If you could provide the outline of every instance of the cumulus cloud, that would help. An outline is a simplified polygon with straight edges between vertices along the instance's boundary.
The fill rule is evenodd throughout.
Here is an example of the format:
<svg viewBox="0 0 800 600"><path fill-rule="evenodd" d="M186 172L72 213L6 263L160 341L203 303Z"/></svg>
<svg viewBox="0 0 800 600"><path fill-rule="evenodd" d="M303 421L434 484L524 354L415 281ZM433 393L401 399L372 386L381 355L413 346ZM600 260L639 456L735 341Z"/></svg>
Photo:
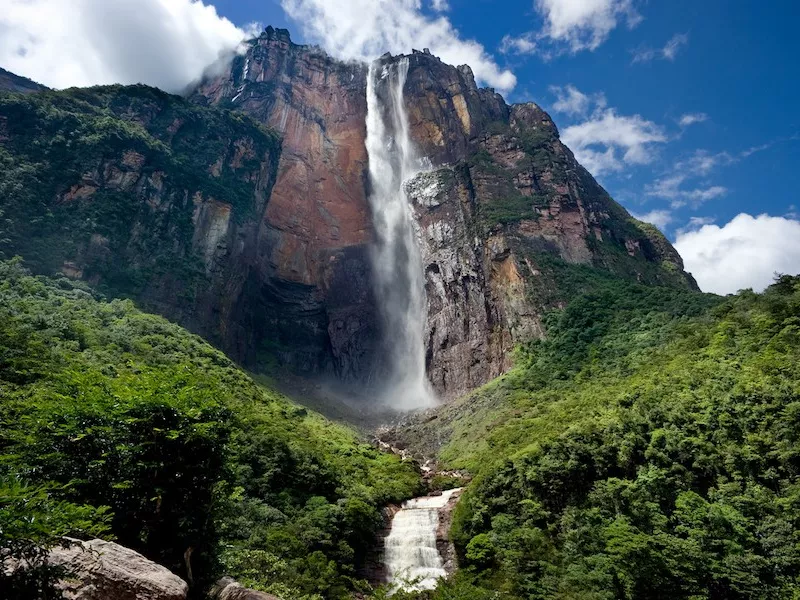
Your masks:
<svg viewBox="0 0 800 600"><path fill-rule="evenodd" d="M681 116L678 120L678 124L682 127L687 127L697 123L701 123L708 120L708 115L704 113L686 113Z"/></svg>
<svg viewBox="0 0 800 600"><path fill-rule="evenodd" d="M561 138L566 145L571 148L579 162L595 175L610 171L620 171L627 165L638 165L650 163L654 155L653 145L666 142L668 138L660 126L638 115L618 115L614 108L597 108L587 121L570 126L563 130Z"/></svg>
<svg viewBox="0 0 800 600"><path fill-rule="evenodd" d="M450 9L449 5L448 0L431 0L431 5L434 11L441 12L445 12Z"/></svg>
<svg viewBox="0 0 800 600"><path fill-rule="evenodd" d="M625 22L630 28L634 27L641 21L641 17L635 9L632 0L535 0L534 7L545 23L538 37L565 45L573 53L583 50L595 50L607 39L609 35L621 22Z"/></svg>
<svg viewBox="0 0 800 600"><path fill-rule="evenodd" d="M774 217L764 214L755 217L743 212L723 226L704 223L698 228L683 229L678 233L675 246L683 258L687 270L693 274L704 291L722 294L734 293L741 289L750 288L760 292L771 283L775 273L796 274L800 272L800 221L783 217Z"/></svg>
<svg viewBox="0 0 800 600"><path fill-rule="evenodd" d="M674 61L680 50L684 46L688 44L689 38L688 34L676 34L661 48L643 48L633 51L633 56L632 63L638 63L649 62L655 59L661 59L670 61Z"/></svg>
<svg viewBox="0 0 800 600"><path fill-rule="evenodd" d="M327 0L281 0L281 5L289 17L299 25L305 37L321 46L330 54L342 59L371 60L388 51L394 53L408 53L413 48L421 49L427 47L444 61L451 64L467 64L471 66L477 80L503 91L512 90L517 80L511 71L501 69L480 43L473 40L463 40L447 18L442 16L431 18L422 11L420 0L341 0L334 2Z"/></svg>
<svg viewBox="0 0 800 600"><path fill-rule="evenodd" d="M716 219L712 217L705 217L693 216L685 225L677 230L677 234L680 235L693 231L697 230L706 225L710 225L715 223Z"/></svg>
<svg viewBox="0 0 800 600"><path fill-rule="evenodd" d="M604 95L600 93L589 95L582 92L572 85L568 85L563 87L557 86L551 86L549 89L557 98L552 107L554 111L567 115L578 116L585 116L589 111L592 106L601 108L606 106L606 100Z"/></svg>
<svg viewBox="0 0 800 600"><path fill-rule="evenodd" d="M203 70L221 56L234 51L253 30L245 31L219 15L214 7L199 0L0 0L0 62L5 68L55 88L117 83L146 83L173 92L179 91L202 74Z"/></svg>
<svg viewBox="0 0 800 600"><path fill-rule="evenodd" d="M631 213L633 217L643 222L650 223L663 230L675 219L670 211L658 209L642 214Z"/></svg>

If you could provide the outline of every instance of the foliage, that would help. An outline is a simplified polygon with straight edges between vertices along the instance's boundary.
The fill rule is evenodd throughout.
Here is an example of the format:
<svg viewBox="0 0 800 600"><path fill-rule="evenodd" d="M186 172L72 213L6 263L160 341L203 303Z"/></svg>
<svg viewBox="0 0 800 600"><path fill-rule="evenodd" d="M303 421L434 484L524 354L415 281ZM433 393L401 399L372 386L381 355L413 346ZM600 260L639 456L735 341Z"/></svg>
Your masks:
<svg viewBox="0 0 800 600"><path fill-rule="evenodd" d="M29 486L7 473L1 473L0 478L0 563L5 567L0 570L0 587L3 591L2 597L11 600L28 600L32 598L47 600L58 598L60 593L54 587L54 581L68 574L64 569L47 564L45 559L49 548L58 545L69 545L64 536L104 536L108 532L107 508L74 504L53 498L63 491L53 484ZM10 561L18 561L14 566Z"/></svg>
<svg viewBox="0 0 800 600"><path fill-rule="evenodd" d="M189 294L203 276L199 259L192 252L194 198L198 195L231 205L232 219L240 221L253 216L263 202L256 191L263 163L272 167L269 177L273 181L280 147L278 137L241 114L196 106L183 99L143 85L48 91L27 95L0 93L0 119L5 125L0 154L0 212L0 252L22 255L37 272L54 273L68 260L80 265L87 280L98 279L114 295L136 296L155 278L169 272L170 283L181 282Z"/></svg>
<svg viewBox="0 0 800 600"><path fill-rule="evenodd" d="M68 279L33 278L16 261L0 263L0 470L14 480L30 481L30 488L16 488L15 496L34 508L43 488L53 507L51 520L35 521L42 530L38 537L11 532L9 536L41 549L63 534L96 535L109 523L112 537L187 577L184 555L191 548L191 564L196 586L201 587L223 571L261 587L270 585L292 599L320 594L327 598L341 598L360 585L356 572L381 522L379 508L388 503L401 501L419 491L420 479L411 466L360 441L353 431L324 419L257 385L214 348L164 319L139 312L129 300L102 301Z"/></svg>
<svg viewBox="0 0 800 600"><path fill-rule="evenodd" d="M487 226L491 227L495 225L507 224L524 220L531 220L537 218L538 214L534 207L545 204L545 200L540 197L531 197L516 193L511 193L504 197L491 200L480 207L481 213L481 217Z"/></svg>
<svg viewBox="0 0 800 600"><path fill-rule="evenodd" d="M762 295L746 291L724 300L694 293L620 283L579 297L548 320L548 339L520 349L516 369L463 404L442 456L450 466L470 468L477 476L457 507L452 533L464 564L475 573L477 585L519 598L660 598L757 599L796 598L800 587L800 497L798 479L800 448L800 278L784 276Z"/></svg>

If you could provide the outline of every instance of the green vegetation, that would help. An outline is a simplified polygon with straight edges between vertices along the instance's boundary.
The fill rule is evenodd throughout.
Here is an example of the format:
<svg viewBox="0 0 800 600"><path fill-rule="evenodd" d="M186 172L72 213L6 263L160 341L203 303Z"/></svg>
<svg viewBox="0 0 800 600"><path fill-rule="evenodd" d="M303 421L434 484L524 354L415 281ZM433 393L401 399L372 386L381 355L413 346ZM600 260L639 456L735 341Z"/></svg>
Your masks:
<svg viewBox="0 0 800 600"><path fill-rule="evenodd" d="M36 272L55 273L66 260L79 263L87 280L100 278L107 290L115 295L135 296L157 277L167 274L171 285L178 281L189 294L203 276L201 264L192 251L194 198L198 194L231 205L233 219L243 221L262 208L269 190L259 194L256 187L274 180L280 149L278 137L241 114L196 106L181 98L142 85L49 91L25 96L0 93L0 205L6 220L0 223L0 253L21 255ZM270 179L262 177L262 164L266 164Z"/></svg>
<svg viewBox="0 0 800 600"><path fill-rule="evenodd" d="M110 536L187 577L184 555L190 548L195 589L201 589L224 571L250 585L291 598L343 598L364 586L355 571L370 547L382 506L417 494L421 482L413 467L364 443L349 429L332 423L259 386L210 345L163 319L137 311L129 300L105 302L65 278L53 280L29 276L16 261L0 263L0 544L18 556L35 556L62 536ZM32 583L0 574L0 588L29 590L46 586L46 573Z"/></svg>
<svg viewBox="0 0 800 600"><path fill-rule="evenodd" d="M727 300L684 291L615 282L576 298L564 310L552 314L547 323L549 338L519 350L516 369L450 410L453 431L441 454L447 466L468 468L477 475L457 509L452 533L468 576L477 590L494 590L497 598L598 599L796 599L800 590L800 459L800 278L783 276L761 296L747 290ZM445 586L430 598L471 598L479 595Z"/></svg>
<svg viewBox="0 0 800 600"><path fill-rule="evenodd" d="M505 197L497 199L494 199L480 206L480 215L484 222L489 227L516 222L523 220L532 220L538 217L534 206L545 204L545 202L542 198L525 196L518 193L512 193Z"/></svg>

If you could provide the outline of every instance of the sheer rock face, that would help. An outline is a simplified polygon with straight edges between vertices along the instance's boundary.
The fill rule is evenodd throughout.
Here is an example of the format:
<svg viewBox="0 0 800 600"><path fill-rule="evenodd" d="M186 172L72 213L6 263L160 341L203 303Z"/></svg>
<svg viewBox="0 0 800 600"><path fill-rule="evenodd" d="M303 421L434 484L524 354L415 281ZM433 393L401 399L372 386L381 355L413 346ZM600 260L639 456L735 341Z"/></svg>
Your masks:
<svg viewBox="0 0 800 600"><path fill-rule="evenodd" d="M188 96L193 105L134 87L85 94L118 94L109 105L117 117L148 130L177 160L171 162L151 147L101 147L77 168L50 174L57 185L42 192L50 212L89 231L53 227L48 256L58 263L39 266L93 282L109 293L127 296L203 335L249 368L280 367L307 377L323 377L365 388L377 378L381 335L373 291L370 255L373 233L368 194L368 159L365 146L367 64L338 62L316 48L292 44L287 31L268 28L237 57L205 78ZM674 249L657 230L636 222L595 181L560 141L552 119L535 104L509 105L491 89L478 89L469 66L451 67L425 51L408 55L409 69L404 94L411 136L430 171L407 183L425 269L428 304L426 339L428 373L438 393L446 398L471 390L508 369L515 344L542 335L540 314L563 303L571 292L552 265L591 266L642 282L694 286ZM0 106L0 144L13 153L37 148L36 130ZM267 144L267 133L239 115L201 109L198 104L243 112L278 133L281 143ZM96 212L110 202L126 209L124 223L110 210L105 218Z"/></svg>
<svg viewBox="0 0 800 600"><path fill-rule="evenodd" d="M47 561L52 565L65 568L71 575L58 585L67 600L153 600L186 600L188 593L188 584L165 568L148 560L134 551L112 542L97 540L82 542L76 541L67 548L56 548L51 551Z"/></svg>
<svg viewBox="0 0 800 600"><path fill-rule="evenodd" d="M428 372L436 389L444 398L456 396L477 387L509 369L513 345L543 335L540 313L565 299L557 281L543 274L540 257L556 257L569 264L595 266L652 283L694 286L692 279L684 274L681 259L659 232L640 227L593 179L559 140L557 128L548 115L533 103L509 106L491 90L477 88L469 67L452 68L427 53L412 53L405 92L412 136L420 151L434 166L434 171L421 174L406 187L414 207L425 269L429 304L427 335Z"/></svg>
<svg viewBox="0 0 800 600"><path fill-rule="evenodd" d="M478 89L469 66L451 67L425 51L408 55L409 69L404 93L412 139L434 170L407 184L424 262L429 306L426 337L428 373L438 393L446 399L467 392L509 369L514 344L543 335L540 313L561 301L557 282L543 274L537 256L553 256L576 265L592 265L651 282L692 285L677 254L659 233L639 228L578 163L560 140L552 119L534 103L510 106L492 89ZM273 269L263 277L305 287L307 312L319 315L318 329L327 333L328 362L340 379L365 381L374 375L373 355L380 337L371 292L368 246L372 238L367 186L365 65L337 62L316 49L292 44L287 31L268 28L227 71L204 82L194 94L195 100L238 109L275 128L283 137L283 154L264 223L267 237L259 252ZM380 60L390 62L399 59L388 54Z"/></svg>
<svg viewBox="0 0 800 600"><path fill-rule="evenodd" d="M279 340L279 359L301 373L333 375L341 381L360 381L370 378L378 336L370 276L369 245L372 239L371 218L367 202L366 93L367 65L335 61L318 49L292 44L287 31L269 28L258 38L250 42L246 55L236 57L224 73L206 79L191 96L195 101L240 110L277 131L282 137L282 150L277 177L263 221L257 252L260 268L251 281L252 293L269 296L269 290L285 290L274 303L273 321L266 324ZM296 352L298 342L304 345L304 351Z"/></svg>

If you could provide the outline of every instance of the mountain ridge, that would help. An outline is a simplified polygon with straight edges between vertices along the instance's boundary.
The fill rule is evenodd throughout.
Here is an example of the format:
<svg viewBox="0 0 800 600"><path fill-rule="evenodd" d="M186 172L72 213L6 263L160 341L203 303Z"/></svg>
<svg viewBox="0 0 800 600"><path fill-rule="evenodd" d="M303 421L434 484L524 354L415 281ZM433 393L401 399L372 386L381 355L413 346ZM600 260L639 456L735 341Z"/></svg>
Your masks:
<svg viewBox="0 0 800 600"><path fill-rule="evenodd" d="M52 164L41 164L49 184L32 183L42 215L57 211L67 222L103 208L96 198L110 194L124 199L125 216L100 213L72 231L61 229L62 244L15 220L17 246L7 245L6 252L28 254L32 243L47 246L52 258L44 268L92 281L110 293L125 295L205 336L247 367L270 372L287 368L303 377L331 382L370 401L371 382L381 379L381 325L373 298L370 252L373 234L366 176L366 64L337 62L316 47L294 45L287 31L268 28L223 70L205 79L188 95L190 102L137 86L29 94L27 103L8 95L0 111L0 132L8 164L19 163L24 144L37 144L36 133L25 133L10 120L18 110L34 123L49 111L61 119L59 103L72 102L70 120L95 117L97 103L123 134L120 142L85 136L93 148L84 161L56 174ZM384 56L381 61L409 60L409 72L404 94L412 139L432 167L409 186L418 238L423 253L429 311L425 335L430 379L441 398L452 398L481 385L509 369L514 346L543 336L542 315L570 297L574 268L594 269L653 284L697 288L670 243L654 228L639 223L610 198L560 141L553 120L534 103L509 105L490 88L478 88L469 66L451 67L423 50L403 57ZM187 152L215 136L213 123L228 123L237 132L192 159ZM251 145L260 126L278 133L266 156ZM151 147L139 147L135 129L157 127ZM132 219L112 244L107 231L117 218ZM160 167L163 142L180 160L166 169ZM125 268L113 273L96 266L124 259ZM144 268L156 250L161 253L159 267ZM239 190L240 200L231 201L226 190ZM202 178L187 177L184 162ZM422 193L432 185L437 190L433 199ZM7 186L15 183L12 168L6 175ZM171 257L165 250L171 242L178 251ZM253 119L238 122L241 112Z"/></svg>

